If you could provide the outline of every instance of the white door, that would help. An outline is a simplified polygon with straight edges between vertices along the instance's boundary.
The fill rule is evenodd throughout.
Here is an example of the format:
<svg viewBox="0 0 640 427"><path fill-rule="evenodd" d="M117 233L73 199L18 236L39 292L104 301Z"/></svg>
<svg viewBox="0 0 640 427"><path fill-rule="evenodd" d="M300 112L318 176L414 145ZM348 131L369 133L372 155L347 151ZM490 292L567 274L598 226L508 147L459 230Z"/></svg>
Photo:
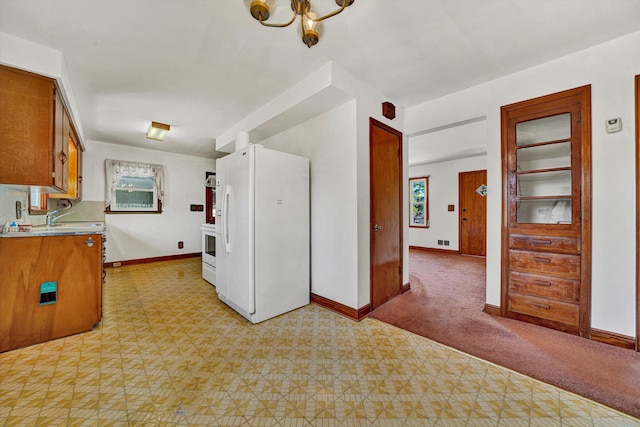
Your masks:
<svg viewBox="0 0 640 427"><path fill-rule="evenodd" d="M226 284L227 300L231 305L247 314L252 314L255 310L254 279L253 226L253 157L249 148L247 148L220 159L224 161L225 180L223 194L222 231L223 251L219 264L225 263Z"/></svg>

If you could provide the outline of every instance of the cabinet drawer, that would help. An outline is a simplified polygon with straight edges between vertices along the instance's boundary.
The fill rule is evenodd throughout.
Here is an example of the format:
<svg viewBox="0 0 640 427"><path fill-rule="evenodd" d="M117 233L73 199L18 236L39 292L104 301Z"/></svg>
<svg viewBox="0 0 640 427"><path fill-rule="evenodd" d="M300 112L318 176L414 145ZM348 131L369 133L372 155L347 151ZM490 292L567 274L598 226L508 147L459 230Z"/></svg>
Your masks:
<svg viewBox="0 0 640 427"><path fill-rule="evenodd" d="M515 271L574 279L580 279L580 255L573 255L539 252L512 250L509 253L510 270Z"/></svg>
<svg viewBox="0 0 640 427"><path fill-rule="evenodd" d="M511 249L516 249L531 250L541 252L574 253L579 253L580 238L574 237L541 236L529 235L516 235L518 234L509 236L509 245Z"/></svg>
<svg viewBox="0 0 640 427"><path fill-rule="evenodd" d="M509 296L509 311L549 320L577 326L579 322L579 306L574 304L517 294L514 293Z"/></svg>
<svg viewBox="0 0 640 427"><path fill-rule="evenodd" d="M510 272L509 292L513 291L524 294L535 296L564 300L568 302L576 302L580 300L580 281L576 280L514 272Z"/></svg>

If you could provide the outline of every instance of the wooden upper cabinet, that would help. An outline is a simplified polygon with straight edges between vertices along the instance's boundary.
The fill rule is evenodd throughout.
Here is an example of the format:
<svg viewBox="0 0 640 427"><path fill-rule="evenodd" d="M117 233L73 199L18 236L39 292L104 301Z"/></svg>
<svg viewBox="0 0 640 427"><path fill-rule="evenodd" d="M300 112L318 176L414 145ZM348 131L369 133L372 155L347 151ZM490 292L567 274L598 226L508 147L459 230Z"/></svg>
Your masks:
<svg viewBox="0 0 640 427"><path fill-rule="evenodd" d="M591 150L590 85L501 107L503 184L502 288L501 315L589 337L590 333L591 207Z"/></svg>
<svg viewBox="0 0 640 427"><path fill-rule="evenodd" d="M50 198L64 198L80 200L82 191L82 149L79 140L71 123L68 113L64 111L62 131L61 135L63 143L60 147L60 152L67 152L67 192L65 193L54 193L50 194Z"/></svg>
<svg viewBox="0 0 640 427"><path fill-rule="evenodd" d="M48 192L66 192L68 177L68 141L65 137L65 108L54 79L0 65L0 184L7 184L18 188L39 187Z"/></svg>

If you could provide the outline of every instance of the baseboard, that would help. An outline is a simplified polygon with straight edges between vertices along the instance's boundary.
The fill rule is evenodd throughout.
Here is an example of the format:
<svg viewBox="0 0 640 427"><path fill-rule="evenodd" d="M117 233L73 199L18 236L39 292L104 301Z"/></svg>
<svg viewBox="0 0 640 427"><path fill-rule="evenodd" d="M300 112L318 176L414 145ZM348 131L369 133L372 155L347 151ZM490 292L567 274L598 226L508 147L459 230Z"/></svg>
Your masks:
<svg viewBox="0 0 640 427"><path fill-rule="evenodd" d="M358 321L365 317L371 311L370 304L365 305L359 309L355 309L321 296L311 293L311 302L349 318Z"/></svg>
<svg viewBox="0 0 640 427"><path fill-rule="evenodd" d="M635 344L636 346L635 338L611 332L592 328L591 331L591 339L595 341L600 342L627 349L635 350Z"/></svg>
<svg viewBox="0 0 640 427"><path fill-rule="evenodd" d="M108 262L103 265L106 267L114 267L114 263L116 267L128 265L141 264L148 263L181 259L199 257L203 254L200 252L195 252L197 253L182 254L165 256L149 258L144 258L138 259Z"/></svg>
<svg viewBox="0 0 640 427"><path fill-rule="evenodd" d="M434 252L446 253L455 254L460 254L459 250L446 249L436 248L425 247L417 246L411 246L410 244L409 248L411 251L411 249L423 251Z"/></svg>
<svg viewBox="0 0 640 427"><path fill-rule="evenodd" d="M402 294L410 290L410 283L408 282L402 285L400 293Z"/></svg>
<svg viewBox="0 0 640 427"><path fill-rule="evenodd" d="M485 304L483 311L485 313L494 316L500 316L500 307L493 305L489 304Z"/></svg>

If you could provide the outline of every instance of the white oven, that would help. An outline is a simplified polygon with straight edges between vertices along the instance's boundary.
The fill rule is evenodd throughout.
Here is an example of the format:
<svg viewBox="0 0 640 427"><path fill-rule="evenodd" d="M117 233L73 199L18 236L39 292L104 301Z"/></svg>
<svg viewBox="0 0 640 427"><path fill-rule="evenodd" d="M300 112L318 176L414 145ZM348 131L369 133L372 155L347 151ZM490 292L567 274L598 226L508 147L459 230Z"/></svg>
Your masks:
<svg viewBox="0 0 640 427"><path fill-rule="evenodd" d="M216 275L216 243L215 224L206 223L202 225L201 229L202 233L202 275L205 280L214 285L215 285Z"/></svg>

